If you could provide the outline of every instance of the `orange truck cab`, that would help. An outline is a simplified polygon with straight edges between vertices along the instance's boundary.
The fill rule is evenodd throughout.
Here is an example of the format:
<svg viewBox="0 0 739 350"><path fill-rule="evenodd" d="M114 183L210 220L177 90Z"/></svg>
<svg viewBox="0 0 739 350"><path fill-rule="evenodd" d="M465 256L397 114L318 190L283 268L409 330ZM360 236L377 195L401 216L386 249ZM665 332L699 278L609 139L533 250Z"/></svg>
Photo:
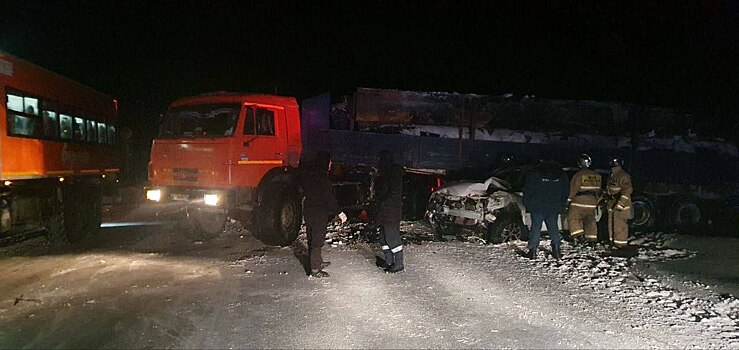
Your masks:
<svg viewBox="0 0 739 350"><path fill-rule="evenodd" d="M228 217L249 219L263 238L277 245L289 244L296 238L301 222L301 206L296 172L301 156L301 134L298 102L292 97L252 94L214 93L180 99L170 105L158 136L153 142L149 167L150 186L146 192L147 200L155 202L183 202L189 228L198 236L205 238L218 234L223 228Z"/></svg>

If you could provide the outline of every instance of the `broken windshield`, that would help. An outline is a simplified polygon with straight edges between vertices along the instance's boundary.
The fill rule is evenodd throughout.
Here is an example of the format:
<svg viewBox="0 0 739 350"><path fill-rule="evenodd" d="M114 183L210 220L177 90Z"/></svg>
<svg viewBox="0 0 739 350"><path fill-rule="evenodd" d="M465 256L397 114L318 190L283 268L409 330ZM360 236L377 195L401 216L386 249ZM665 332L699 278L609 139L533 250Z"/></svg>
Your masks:
<svg viewBox="0 0 739 350"><path fill-rule="evenodd" d="M181 106L170 108L160 129L160 137L167 138L187 137L200 138L228 137L234 134L241 108L241 104L235 104L231 103L227 104L202 104Z"/></svg>

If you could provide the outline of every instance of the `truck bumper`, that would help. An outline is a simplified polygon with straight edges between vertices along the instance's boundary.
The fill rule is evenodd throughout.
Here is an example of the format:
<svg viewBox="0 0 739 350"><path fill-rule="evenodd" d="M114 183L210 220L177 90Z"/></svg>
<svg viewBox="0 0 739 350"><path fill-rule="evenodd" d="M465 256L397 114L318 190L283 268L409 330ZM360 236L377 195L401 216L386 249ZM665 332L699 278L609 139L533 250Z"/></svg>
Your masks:
<svg viewBox="0 0 739 350"><path fill-rule="evenodd" d="M252 188L236 189L198 188L186 187L164 186L149 186L144 188L148 203L165 204L178 203L184 207L198 207L202 208L231 210L241 206L245 203L251 203L254 195Z"/></svg>

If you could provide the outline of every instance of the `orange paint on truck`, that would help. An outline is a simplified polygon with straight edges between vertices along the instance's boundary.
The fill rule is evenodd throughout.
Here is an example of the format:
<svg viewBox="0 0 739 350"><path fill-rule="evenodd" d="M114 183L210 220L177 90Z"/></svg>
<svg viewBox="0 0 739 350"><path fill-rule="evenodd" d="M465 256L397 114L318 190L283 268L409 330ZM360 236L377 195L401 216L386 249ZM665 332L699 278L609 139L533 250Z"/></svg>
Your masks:
<svg viewBox="0 0 739 350"><path fill-rule="evenodd" d="M296 100L291 97L251 94L240 95L222 94L186 98L175 101L170 107L169 120L165 122L164 133L154 140L152 148L149 178L152 186L158 187L173 186L184 186L194 188L256 188L267 173L273 169L288 166L296 167L301 151L299 108ZM173 126L171 136L165 132L175 116L171 112L197 106L214 106L232 109L230 117L235 119L229 129L225 127L209 134L205 131L183 131ZM272 120L270 125L260 126L260 115ZM216 113L205 108L203 113ZM256 124L247 126L247 120ZM184 118L176 123L186 123ZM250 112L256 116L249 118Z"/></svg>

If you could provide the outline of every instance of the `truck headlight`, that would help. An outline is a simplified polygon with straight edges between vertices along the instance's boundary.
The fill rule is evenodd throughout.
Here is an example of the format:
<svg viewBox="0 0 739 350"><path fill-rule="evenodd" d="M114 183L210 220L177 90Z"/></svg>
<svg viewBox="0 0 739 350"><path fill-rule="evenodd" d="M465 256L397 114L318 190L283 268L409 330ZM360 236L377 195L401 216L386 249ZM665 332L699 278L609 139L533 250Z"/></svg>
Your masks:
<svg viewBox="0 0 739 350"><path fill-rule="evenodd" d="M147 190L146 195L147 200L157 202L161 201L162 193L163 192L159 189L150 189L152 190Z"/></svg>
<svg viewBox="0 0 739 350"><path fill-rule="evenodd" d="M204 204L208 206L217 206L220 204L221 198L220 194L205 194L203 198L204 200Z"/></svg>

